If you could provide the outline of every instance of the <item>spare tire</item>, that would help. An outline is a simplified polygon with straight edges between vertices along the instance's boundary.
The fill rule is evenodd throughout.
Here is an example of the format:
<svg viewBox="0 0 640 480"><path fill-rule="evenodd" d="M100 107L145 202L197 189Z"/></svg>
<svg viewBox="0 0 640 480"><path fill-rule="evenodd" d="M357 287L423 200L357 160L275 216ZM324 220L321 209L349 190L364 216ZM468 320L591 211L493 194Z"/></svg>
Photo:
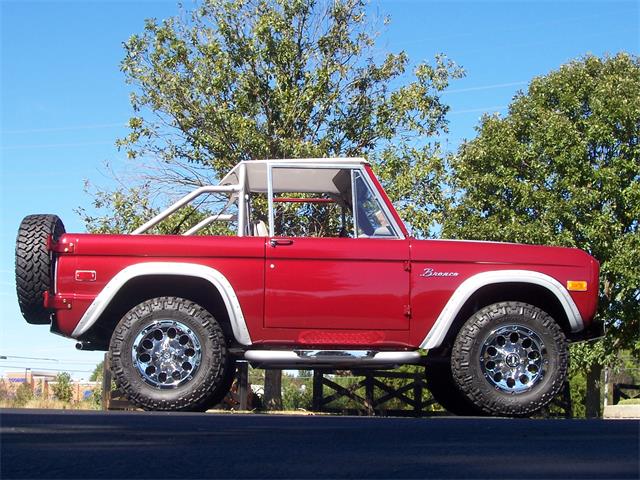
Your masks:
<svg viewBox="0 0 640 480"><path fill-rule="evenodd" d="M47 247L47 240L50 236L56 242L65 232L65 227L58 216L46 214L38 214L25 217L20 224L16 241L16 249L15 266L17 295L21 313L29 324L47 324L51 323L50 312L43 305L43 292L52 290L54 279L54 264L53 255Z"/></svg>

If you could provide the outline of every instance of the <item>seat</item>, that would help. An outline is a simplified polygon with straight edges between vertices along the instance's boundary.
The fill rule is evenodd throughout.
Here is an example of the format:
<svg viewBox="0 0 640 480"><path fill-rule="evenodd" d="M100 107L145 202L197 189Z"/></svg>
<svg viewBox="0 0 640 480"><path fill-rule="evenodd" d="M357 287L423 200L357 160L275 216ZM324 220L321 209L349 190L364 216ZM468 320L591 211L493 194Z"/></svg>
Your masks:
<svg viewBox="0 0 640 480"><path fill-rule="evenodd" d="M260 220L258 221L253 223L253 236L264 237L265 237L269 236L269 232L267 227L264 221Z"/></svg>

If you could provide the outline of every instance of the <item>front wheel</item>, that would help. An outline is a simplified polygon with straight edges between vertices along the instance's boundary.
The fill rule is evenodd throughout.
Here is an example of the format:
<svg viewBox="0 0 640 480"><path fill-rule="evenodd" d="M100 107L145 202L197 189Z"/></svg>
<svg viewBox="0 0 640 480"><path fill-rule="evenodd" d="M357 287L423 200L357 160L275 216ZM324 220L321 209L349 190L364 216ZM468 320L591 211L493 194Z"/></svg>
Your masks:
<svg viewBox="0 0 640 480"><path fill-rule="evenodd" d="M434 399L446 410L452 414L460 416L476 416L483 415L483 412L474 405L469 402L465 395L459 390L453 379L451 369L451 361L449 357L440 357L433 352L429 352L426 358L433 360L426 370L426 381L427 387Z"/></svg>
<svg viewBox="0 0 640 480"><path fill-rule="evenodd" d="M110 350L111 365L116 383L132 403L146 410L202 411L221 400L228 391L235 366L234 360L230 357L222 328L213 316L205 309L192 301L175 297L158 297L141 303L129 311L118 324L111 339Z"/></svg>
<svg viewBox="0 0 640 480"><path fill-rule="evenodd" d="M562 330L552 317L537 307L522 302L501 302L486 307L475 313L462 327L455 340L452 355L452 375L457 387L473 405L485 412L494 415L517 416L528 416L548 404L560 390L566 378L568 366L568 353L567 342Z"/></svg>

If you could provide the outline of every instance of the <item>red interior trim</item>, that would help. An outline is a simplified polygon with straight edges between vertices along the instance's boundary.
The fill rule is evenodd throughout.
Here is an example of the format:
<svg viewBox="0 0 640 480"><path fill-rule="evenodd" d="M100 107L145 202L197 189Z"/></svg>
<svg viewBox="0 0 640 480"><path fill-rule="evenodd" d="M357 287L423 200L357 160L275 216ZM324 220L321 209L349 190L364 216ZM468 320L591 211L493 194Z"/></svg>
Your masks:
<svg viewBox="0 0 640 480"><path fill-rule="evenodd" d="M278 197L273 199L273 203L335 203L334 200L326 198L296 198L282 197Z"/></svg>

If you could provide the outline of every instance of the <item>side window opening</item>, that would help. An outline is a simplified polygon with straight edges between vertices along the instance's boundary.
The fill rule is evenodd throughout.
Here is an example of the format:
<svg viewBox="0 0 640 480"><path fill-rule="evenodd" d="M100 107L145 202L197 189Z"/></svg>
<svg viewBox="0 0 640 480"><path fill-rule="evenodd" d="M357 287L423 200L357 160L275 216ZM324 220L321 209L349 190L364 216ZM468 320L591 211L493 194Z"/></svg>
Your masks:
<svg viewBox="0 0 640 480"><path fill-rule="evenodd" d="M352 216L349 208L335 196L328 194L316 195L293 192L284 192L274 197L274 232L276 236L311 237L353 237L353 229Z"/></svg>
<svg viewBox="0 0 640 480"><path fill-rule="evenodd" d="M274 166L271 171L270 180L270 191L263 193L252 193L249 202L251 208L249 226L250 234L256 236L267 236L269 232L269 222L273 222L272 231L274 236L287 237L344 238L398 238L397 233L376 194L371 188L363 172L356 168Z"/></svg>
<svg viewBox="0 0 640 480"><path fill-rule="evenodd" d="M351 170L331 168L292 168L274 168L272 176L273 188L273 216L275 236L306 237L337 238L353 238L355 235L351 202L352 194Z"/></svg>

